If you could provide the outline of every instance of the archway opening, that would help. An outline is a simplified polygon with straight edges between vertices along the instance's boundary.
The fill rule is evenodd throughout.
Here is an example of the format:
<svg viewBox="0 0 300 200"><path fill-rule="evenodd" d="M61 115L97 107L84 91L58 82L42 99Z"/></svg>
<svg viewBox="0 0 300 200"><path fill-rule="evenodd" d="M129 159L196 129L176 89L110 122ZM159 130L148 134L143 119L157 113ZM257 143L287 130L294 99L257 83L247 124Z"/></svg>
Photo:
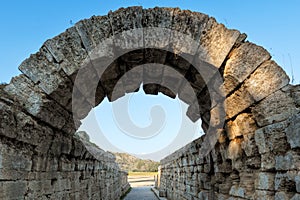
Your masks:
<svg viewBox="0 0 300 200"><path fill-rule="evenodd" d="M145 157L149 157L152 153L156 152L152 159L158 160L171 153L194 139L198 137L209 129L210 119L210 110L222 101L222 97L212 102L210 92L215 90L206 86L206 81L213 78L217 70L212 66L204 62L198 62L198 69L193 66L192 61L187 61L192 57L189 55L179 55L165 50L149 48L130 51L109 62L101 57L96 57L87 61L83 67L78 72L74 82L73 99L73 110L74 116L80 119L86 118L82 126L81 130L85 130L92 135L99 133L100 138L92 137L94 141L101 141L103 148L115 151L125 151ZM137 100L141 102L134 103L133 110L138 114L140 119L147 115L147 109L150 109L151 101L154 108L150 112L150 123L141 128L134 123L130 117L128 107L132 101L130 100ZM89 114L89 110L104 102L108 108L108 102L115 102L111 105L112 111L112 117L106 115L111 111L95 109L99 112L96 116ZM163 138L159 138L159 133L169 125L168 133ZM180 108L176 113L170 106L176 101ZM141 140L140 144L133 144L126 148L126 138L129 143L136 141ZM209 69L205 72L207 77L203 78L203 71L199 72L199 68ZM164 104L170 110L166 113L159 104ZM86 98L82 101L76 101L78 95ZM149 145L152 147L152 151L143 149ZM102 125L111 127L101 130ZM103 63L108 63L107 68L103 67ZM137 146L136 152L132 151L134 146ZM147 94L151 94L148 97L149 101L145 98ZM110 135L103 137L103 132ZM169 97L169 103L164 100ZM166 119L166 117L173 119L173 121ZM157 107L152 103L156 101ZM122 139L125 133L127 137ZM117 142L119 145L112 145ZM115 137L115 142L111 139ZM214 73L209 74L210 70ZM120 129L123 134L120 135Z"/></svg>
<svg viewBox="0 0 300 200"><path fill-rule="evenodd" d="M104 150L112 152L119 152L131 154L141 158L158 161L194 140L200 137L204 132L201 127L201 119L193 123L186 115L189 106L178 98L172 99L160 93L157 95L146 95L141 86L138 92L125 94L124 96L113 102L109 102L107 97L96 107L90 112L86 118L82 120L82 124L78 130L87 132L90 137L90 141L96 144Z"/></svg>

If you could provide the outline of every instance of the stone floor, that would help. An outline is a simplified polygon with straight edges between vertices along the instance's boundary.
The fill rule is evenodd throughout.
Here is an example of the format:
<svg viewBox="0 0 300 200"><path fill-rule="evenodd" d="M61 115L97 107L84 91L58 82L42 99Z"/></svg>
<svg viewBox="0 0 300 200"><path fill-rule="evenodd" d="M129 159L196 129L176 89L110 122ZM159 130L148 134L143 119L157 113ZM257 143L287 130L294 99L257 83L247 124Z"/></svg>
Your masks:
<svg viewBox="0 0 300 200"><path fill-rule="evenodd" d="M132 188L130 192L125 198L124 200L156 200L158 199L150 188L154 186L154 177L150 176L130 176L129 175L128 180Z"/></svg>
<svg viewBox="0 0 300 200"><path fill-rule="evenodd" d="M147 186L143 187L134 187L132 188L130 193L126 196L124 200L158 200L158 199L152 191L150 186Z"/></svg>

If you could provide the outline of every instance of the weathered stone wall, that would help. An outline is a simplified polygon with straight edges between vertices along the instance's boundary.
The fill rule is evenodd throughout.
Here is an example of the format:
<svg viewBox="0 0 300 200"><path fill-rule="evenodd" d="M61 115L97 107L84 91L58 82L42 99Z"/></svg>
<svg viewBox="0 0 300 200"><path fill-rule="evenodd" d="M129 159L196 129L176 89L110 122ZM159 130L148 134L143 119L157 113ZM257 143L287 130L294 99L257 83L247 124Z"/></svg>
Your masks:
<svg viewBox="0 0 300 200"><path fill-rule="evenodd" d="M299 98L300 86L291 86L289 85L277 91L251 107L248 113L239 114L234 120L227 122L226 129L221 131L219 135L219 140L214 149L210 154L205 157L199 157L199 150L203 142L204 136L194 141L181 149L170 155L161 161L161 174L160 187L161 193L166 195L170 199L178 200L179 199L259 199L263 200L270 199L282 200L287 199L300 199L300 125Z"/></svg>
<svg viewBox="0 0 300 200"><path fill-rule="evenodd" d="M0 107L1 113L0 130L1 134L0 139L0 199L118 199L129 189L129 185L127 181L127 173L121 171L116 163L113 155L95 147L89 143L81 140L77 137L73 137L38 120L22 109L20 104L0 88Z"/></svg>
<svg viewBox="0 0 300 200"><path fill-rule="evenodd" d="M245 40L247 36L236 30L228 29L213 18L204 14L175 8L151 8L131 7L120 9L105 16L96 16L79 22L61 34L45 42L37 53L33 54L19 65L22 75L13 78L9 84L0 86L0 139L1 149L0 158L1 198L21 199L34 197L38 199L47 198L104 199L117 199L126 187L126 177L115 165L112 158L105 153L99 156L99 150L87 145L73 137L83 118L106 97L112 102L126 93L136 91L143 82L144 93L151 94L162 93L173 98L177 95L183 101L189 105L187 116L194 121L202 118L202 126L207 135L189 145L180 151L162 161L161 188L166 190L170 199L201 199L209 194L211 199L218 198L280 199L299 198L299 87L289 85L289 79L285 72L271 58L270 54L263 48ZM180 76L175 75L161 66L168 66L175 70ZM127 72L138 66L142 66L141 70L136 71L132 74ZM149 68L149 63L155 63L162 68ZM209 150L212 146L212 152L207 156L203 156L204 150ZM115 89L118 80L122 85ZM188 87L194 92L187 92ZM215 146L215 135L218 141ZM166 86L173 86L172 90Z"/></svg>

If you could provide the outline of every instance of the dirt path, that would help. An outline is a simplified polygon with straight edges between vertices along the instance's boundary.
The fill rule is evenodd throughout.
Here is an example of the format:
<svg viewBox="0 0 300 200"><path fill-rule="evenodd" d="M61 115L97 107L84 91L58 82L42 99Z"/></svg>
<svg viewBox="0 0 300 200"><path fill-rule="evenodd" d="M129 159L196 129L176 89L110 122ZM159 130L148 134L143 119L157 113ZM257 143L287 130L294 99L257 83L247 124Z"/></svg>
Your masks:
<svg viewBox="0 0 300 200"><path fill-rule="evenodd" d="M158 200L154 193L151 191L151 187L155 186L154 185L154 177L150 176L130 176L129 175L128 180L132 188L130 192L125 198L124 200Z"/></svg>

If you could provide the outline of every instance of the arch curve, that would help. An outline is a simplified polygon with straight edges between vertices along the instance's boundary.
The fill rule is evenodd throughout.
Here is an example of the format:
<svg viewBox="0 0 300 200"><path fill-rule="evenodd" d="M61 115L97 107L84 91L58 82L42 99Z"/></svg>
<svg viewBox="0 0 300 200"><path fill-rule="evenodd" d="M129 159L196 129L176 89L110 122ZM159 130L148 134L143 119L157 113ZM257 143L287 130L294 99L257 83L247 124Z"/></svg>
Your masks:
<svg viewBox="0 0 300 200"><path fill-rule="evenodd" d="M299 92L299 87L290 85L288 76L271 58L270 54L263 48L245 40L247 36L236 30L228 29L213 18L204 14L175 8L158 8L144 9L139 6L120 9L105 16L96 16L80 21L60 35L46 41L37 53L32 55L21 64L19 68L23 74L12 79L8 85L1 86L1 109L3 113L1 125L1 145L15 150L0 153L5 157L25 155L22 166L11 171L34 172L37 176L42 172L57 171L67 174L73 171L80 173L103 170L100 165L108 168L119 176L119 169L114 164L112 156L102 152L100 157L95 154L98 150L73 137L83 118L107 96L111 102L128 92L135 92L141 83L144 83L143 89L148 94L156 94L161 92L173 98L177 95L180 99L189 104L187 114L193 122L201 118L206 135L163 160L162 165L161 189L172 199L182 198L180 188L170 188L166 181L176 182L169 173L174 173L174 165L183 170L188 166L205 168L203 170L192 172L199 175L205 174L207 181L215 187L207 187L196 181L198 190L196 196L207 195L208 191L220 198L235 197L254 199L284 195L290 197L298 195L295 188L287 193L282 189L274 187L275 176L291 177L296 184L296 175L299 171L298 152L300 145L298 132L293 132L293 127L298 127L299 113L299 103L296 97ZM3 176L5 180L20 180L30 185L32 179L20 176L13 177L8 173ZM280 162L291 158L295 163L289 167ZM229 180L230 189L223 192L221 186ZM271 185L261 185L262 178L271 181ZM171 67L181 74L180 78L167 68ZM213 177L221 174L223 179L218 181ZM121 190L117 195L109 194L111 199L120 196ZM275 131L282 142L276 143ZM273 163L268 163L266 156L273 158ZM14 161L7 161L8 165L2 168L9 171L9 163ZM138 66L143 66L142 70L133 70ZM89 178L97 184L98 178ZM254 187L245 187L249 181ZM66 187L61 193L67 193ZM282 133L282 126L287 133ZM92 197L87 194L83 198ZM188 164L185 159L191 159ZM99 198L102 194L96 192ZM239 178L234 180L231 176ZM53 191L54 195L59 191Z"/></svg>

